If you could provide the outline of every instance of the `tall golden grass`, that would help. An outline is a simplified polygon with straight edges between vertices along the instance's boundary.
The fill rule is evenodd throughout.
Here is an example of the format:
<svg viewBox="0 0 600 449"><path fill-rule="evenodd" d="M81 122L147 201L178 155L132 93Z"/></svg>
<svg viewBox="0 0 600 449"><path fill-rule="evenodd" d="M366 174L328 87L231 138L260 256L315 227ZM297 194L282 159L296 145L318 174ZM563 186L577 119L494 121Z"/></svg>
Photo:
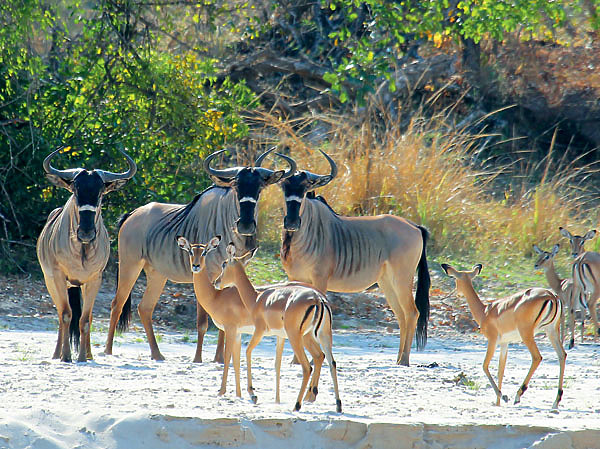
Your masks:
<svg viewBox="0 0 600 449"><path fill-rule="evenodd" d="M563 226L580 233L597 224L597 212L586 209L587 196L580 180L594 171L592 166L578 168L578 161L551 163L552 146L543 163L532 164L516 173L514 163L488 167L485 162L477 161L481 145L489 136L485 134L471 135L463 130L450 127L441 116L428 119L415 118L403 126L388 126L383 134L369 117L320 117L291 123L265 113L261 118L264 124L263 135L282 149L287 147L300 168L323 174L328 173L329 165L316 149L326 151L338 164L339 173L336 179L318 191L340 215L370 215L388 213L404 217L427 227L431 234L432 250L438 254L502 254L530 255L532 244L549 245L560 241L558 227ZM269 188L263 195L260 217L261 240L275 244L279 242L284 212L283 196L279 188Z"/></svg>

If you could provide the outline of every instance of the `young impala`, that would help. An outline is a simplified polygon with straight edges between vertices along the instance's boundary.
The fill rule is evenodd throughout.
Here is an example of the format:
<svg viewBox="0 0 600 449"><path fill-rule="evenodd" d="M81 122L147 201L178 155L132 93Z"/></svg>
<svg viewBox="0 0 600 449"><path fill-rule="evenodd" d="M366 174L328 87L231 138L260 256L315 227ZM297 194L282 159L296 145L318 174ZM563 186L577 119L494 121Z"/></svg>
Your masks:
<svg viewBox="0 0 600 449"><path fill-rule="evenodd" d="M549 290L541 288L531 288L513 295L507 298L499 299L487 304L483 303L473 288L472 281L481 271L482 264L475 265L471 271L459 271L447 264L441 264L447 274L455 279L457 292L464 294L475 321L479 324L481 331L488 341L487 351L483 364L483 369L496 394L496 405L500 406L500 399L508 402L508 397L501 393L502 382L509 343L522 341L531 353L532 361L529 371L517 392L514 403L519 403L522 395L527 389L530 380L542 359L534 338L535 334L542 331L546 333L558 356L560 367L558 392L552 408L557 408L563 393L563 381L566 355L559 337L562 306L556 295ZM501 350L498 371L498 384L495 383L489 371L489 364L499 343Z"/></svg>
<svg viewBox="0 0 600 449"><path fill-rule="evenodd" d="M280 368L284 343L284 339L288 338L293 351L303 370L303 379L294 410L300 410L302 398L312 370L303 348L310 352L314 363L314 370L305 399L308 403L314 401L318 392L318 382L323 361L326 357L333 382L337 412L341 413L341 403L338 388L336 363L332 353L332 314L325 295L310 285L298 282L268 288L260 293L256 291L246 274L241 260L244 256L236 257L234 244L230 244L226 249L228 256L223 265L222 274L215 280L216 285L235 285L244 303L251 314L255 329L246 351L247 365L248 392L256 403L251 374L251 353L265 335L277 335L276 356L276 402L279 402L279 390Z"/></svg>
<svg viewBox="0 0 600 449"><path fill-rule="evenodd" d="M568 348L573 349L575 342L575 311L582 311L581 336L582 343L583 341L585 313L587 306L583 293L580 287L574 283L572 278L566 279L561 279L556 272L554 265L554 258L560 248L558 244L555 244L551 252L547 252L540 249L537 245L533 245L533 250L539 255L533 267L536 269L543 269L549 285L558 296L562 303L564 312L568 310L569 314L569 320L568 325L571 335ZM563 313L561 323L561 341L564 341L565 327L565 313Z"/></svg>
<svg viewBox="0 0 600 449"><path fill-rule="evenodd" d="M255 334L256 314L252 312L255 308L257 294L252 286L253 298L247 295L241 297L237 288L231 287L220 290L215 288L206 273L205 256L219 245L220 236L216 236L207 244L191 244L184 237L178 236L177 241L180 248L188 253L193 279L194 290L198 301L211 317L217 327L225 332L224 366L221 387L218 395L225 394L230 359L233 358L233 362L236 380L236 395L241 398L240 372L241 333ZM296 340L294 331L288 333L285 325L291 317L303 312L298 323L298 332L307 331L314 332L320 336L325 335L328 328L330 340L331 314L329 308L325 303L313 311L315 301L302 307L303 301L290 299L290 305L280 319L281 323L262 332L268 335L276 335L278 339L277 348L282 351L285 337ZM318 374L324 356L319 349L318 354L314 353L314 344L309 342L309 350L314 357L315 371L310 391L305 400L314 401L317 392ZM248 392L255 403L258 399L254 394L251 382L249 353L247 350L248 362ZM276 401L279 402L279 369L281 362L280 352L278 352L279 357L276 362ZM334 381L337 403L337 410L341 413L341 402L337 393L337 378L334 374ZM303 391L307 384L303 380L303 387L294 410L299 410ZM234 245L230 244L227 249L228 258L234 254ZM299 295L299 283L292 290L304 299L306 295ZM289 296L282 289L277 289L287 300ZM302 350L307 367L310 375L310 366ZM335 367L335 362L328 357L329 365ZM276 289L268 289L263 293L272 292ZM239 266L242 262L236 260L235 266ZM223 263L223 270L228 264ZM245 259L248 253L240 258ZM270 300L274 302L274 297Z"/></svg>

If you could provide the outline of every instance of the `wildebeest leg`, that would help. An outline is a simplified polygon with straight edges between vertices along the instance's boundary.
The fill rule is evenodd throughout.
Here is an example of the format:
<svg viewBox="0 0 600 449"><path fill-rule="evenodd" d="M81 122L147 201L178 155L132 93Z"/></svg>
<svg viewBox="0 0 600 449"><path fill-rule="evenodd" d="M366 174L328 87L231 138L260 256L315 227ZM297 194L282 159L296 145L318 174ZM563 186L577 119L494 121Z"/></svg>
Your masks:
<svg viewBox="0 0 600 449"><path fill-rule="evenodd" d="M119 273L117 289L115 297L112 301L109 328L104 353L108 355L112 355L112 349L115 331L124 305L127 300L132 289L142 269L144 261L138 259L137 263L128 263L122 258L119 263Z"/></svg>
<svg viewBox="0 0 600 449"><path fill-rule="evenodd" d="M151 351L151 359L159 361L164 360L164 356L160 352L153 329L152 322L152 314L167 280L167 278L147 265L145 268L147 282L146 289L141 301L138 306L138 313L145 330L147 338Z"/></svg>
<svg viewBox="0 0 600 449"><path fill-rule="evenodd" d="M402 364L408 367L408 360L404 363L400 362L403 354L406 342L407 328L404 312L398 301L394 287L388 278L387 274L379 280L388 304L391 308L398 322L400 333L400 338L399 349L397 359L397 364Z"/></svg>
<svg viewBox="0 0 600 449"><path fill-rule="evenodd" d="M419 315L412 292L412 279L405 279L395 284L397 290L397 300L404 313L406 326L402 351L399 364L409 366L409 359L412 343L417 326L417 322Z"/></svg>
<svg viewBox="0 0 600 449"><path fill-rule="evenodd" d="M91 321L93 306L102 281L102 275L100 274L94 279L87 282L82 286L83 306L82 313L79 324L80 338L80 345L78 358L77 362L86 362L88 358L92 359L90 340L90 334L92 322Z"/></svg>
<svg viewBox="0 0 600 449"><path fill-rule="evenodd" d="M71 362L71 355L69 337L69 327L72 315L71 309L68 302L66 278L60 271L53 276L48 276L44 273L45 282L49 293L57 310L59 325L57 344L53 356L54 359L60 358L64 362Z"/></svg>
<svg viewBox="0 0 600 449"><path fill-rule="evenodd" d="M318 383L322 366L325 356L321 349L321 347L315 339L312 332L303 336L304 345L310 353L313 359L314 364L313 371L310 383L304 399L305 402L314 402L318 393ZM327 320L327 317L323 318Z"/></svg>

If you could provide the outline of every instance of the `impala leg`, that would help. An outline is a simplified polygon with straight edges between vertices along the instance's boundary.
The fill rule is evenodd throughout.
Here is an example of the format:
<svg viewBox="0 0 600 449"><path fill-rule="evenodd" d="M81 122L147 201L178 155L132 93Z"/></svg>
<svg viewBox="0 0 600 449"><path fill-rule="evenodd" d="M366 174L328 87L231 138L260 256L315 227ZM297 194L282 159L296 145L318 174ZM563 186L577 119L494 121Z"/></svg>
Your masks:
<svg viewBox="0 0 600 449"><path fill-rule="evenodd" d="M234 345L232 349L232 354L236 386L236 396L241 398L240 360L241 356L241 334L236 332L235 336Z"/></svg>
<svg viewBox="0 0 600 449"><path fill-rule="evenodd" d="M197 329L197 340L196 351L193 360L194 363L202 363L202 350L204 338L206 332L208 328L208 315L197 299L196 303L197 321L196 319Z"/></svg>
<svg viewBox="0 0 600 449"><path fill-rule="evenodd" d="M276 393L275 402L279 404L280 402L280 371L283 352L285 339L279 336L277 337L276 348L275 368L276 378Z"/></svg>
<svg viewBox="0 0 600 449"><path fill-rule="evenodd" d="M498 369L498 388L501 392L504 372L507 358L508 344L502 344L500 348L500 353ZM500 398L498 395L496 406L500 406Z"/></svg>
<svg viewBox="0 0 600 449"><path fill-rule="evenodd" d="M334 392L336 400L336 411L341 414L342 408L341 399L339 393L337 373L337 366L335 361L333 357L332 348L332 341L331 328L328 333L319 334L319 340L325 354L328 363L333 384L334 388Z"/></svg>
<svg viewBox="0 0 600 449"><path fill-rule="evenodd" d="M112 352L114 336L121 313L133 287L138 278L143 266L143 260L133 264L125 262L120 255L119 269L117 290L115 296L111 303L111 309L109 327L104 352L107 355L112 355Z"/></svg>
<svg viewBox="0 0 600 449"><path fill-rule="evenodd" d="M497 400L497 404L499 404L501 399L507 402L509 398L505 395L502 395L500 390L494 380L489 370L489 365L492 358L495 352L497 342L497 338L495 335L492 337L488 336L488 344L483 364L483 370L486 375L496 394Z"/></svg>
<svg viewBox="0 0 600 449"><path fill-rule="evenodd" d="M254 349L260 342L264 336L265 328L261 323L255 323L255 330L247 346L246 352L247 368L247 390L250 397L253 402L257 404L257 397L255 394L254 389L252 384L251 363L251 354Z"/></svg>
<svg viewBox="0 0 600 449"><path fill-rule="evenodd" d="M527 389L530 380L540 363L541 363L542 357L536 344L534 338L532 331L524 331L519 328L523 342L529 350L531 354L532 358L532 362L528 373L521 386L517 392L515 397L514 404L519 403L521 397Z"/></svg>
<svg viewBox="0 0 600 449"><path fill-rule="evenodd" d="M590 297L590 301L588 302L588 306L590 311L591 319L593 323L594 329L594 341L596 341L600 331L599 328L597 313L596 305L598 300L598 298L594 292ZM585 318L585 311L583 314ZM583 318L582 321L583 323Z"/></svg>
<svg viewBox="0 0 600 449"><path fill-rule="evenodd" d="M88 358L92 359L90 336L92 320L91 322L93 306L102 281L101 272L97 277L83 285L82 288L83 304L82 313L79 324L80 338L81 343L79 349L78 362L86 362Z"/></svg>
<svg viewBox="0 0 600 449"><path fill-rule="evenodd" d="M224 347L225 333L221 330L219 330L218 335L218 339L217 346L213 362L218 363L224 363L224 354L223 356Z"/></svg>
<svg viewBox="0 0 600 449"><path fill-rule="evenodd" d="M291 346L299 362L302 367L303 377L301 386L294 409L294 411L300 410L303 396L311 374L311 367L307 357L304 351L304 349L301 335L295 330L285 328Z"/></svg>
<svg viewBox="0 0 600 449"><path fill-rule="evenodd" d="M563 383L565 366L566 354L562 345L562 340L559 339L556 329L549 328L546 333L556 352L558 357L560 369L559 374L559 379L557 395L553 405L553 409L557 409L560 402L562 398L563 392Z"/></svg>
<svg viewBox="0 0 600 449"><path fill-rule="evenodd" d="M303 343L310 353L313 359L314 368L307 392L304 398L304 402L314 402L318 393L318 383L322 366L325 356L318 343L315 339L312 332L303 336ZM327 320L327 317L323 318Z"/></svg>
<svg viewBox="0 0 600 449"><path fill-rule="evenodd" d="M229 366L234 345L235 345L235 339L237 331L234 329L230 329L226 328L225 331L224 354L224 359L222 381L220 389L217 395L221 396L225 394L226 390L227 378L228 374Z"/></svg>
<svg viewBox="0 0 600 449"><path fill-rule="evenodd" d="M571 336L568 347L570 349L572 349L575 345L574 340L575 342L575 311L574 307L571 307L569 311L569 324ZM582 331L582 340L583 338L583 329Z"/></svg>
<svg viewBox="0 0 600 449"><path fill-rule="evenodd" d="M151 359L159 361L164 360L164 356L160 352L153 329L152 322L152 314L167 280L168 279L150 267L145 268L147 281L146 289L138 308L138 313L145 330L147 338L151 351Z"/></svg>

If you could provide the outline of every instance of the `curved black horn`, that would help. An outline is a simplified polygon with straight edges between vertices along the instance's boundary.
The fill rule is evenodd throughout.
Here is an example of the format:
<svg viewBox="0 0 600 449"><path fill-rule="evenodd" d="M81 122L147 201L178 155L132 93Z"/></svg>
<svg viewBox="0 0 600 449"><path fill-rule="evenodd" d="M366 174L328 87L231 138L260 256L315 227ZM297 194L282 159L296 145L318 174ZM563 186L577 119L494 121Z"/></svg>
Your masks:
<svg viewBox="0 0 600 449"><path fill-rule="evenodd" d="M210 167L210 163L215 157L224 152L228 149L223 149L215 152L206 157L203 163L204 170L206 171L208 175L212 177L213 179L216 178L223 181L231 180L237 175L241 168L237 167L226 169L215 169Z"/></svg>
<svg viewBox="0 0 600 449"><path fill-rule="evenodd" d="M124 155L128 163L129 167L127 172L120 173L116 173L108 171L102 170L95 170L100 174L102 178L105 183L111 182L122 179L126 180L132 178L135 174L137 170L137 166L134 160L126 153L123 150L119 149L117 150Z"/></svg>
<svg viewBox="0 0 600 449"><path fill-rule="evenodd" d="M285 179L295 174L297 168L295 160L290 157L280 153L274 153L278 156L286 160L290 166L290 167L284 174L280 179Z"/></svg>
<svg viewBox="0 0 600 449"><path fill-rule="evenodd" d="M268 155L278 147L274 146L272 147L260 155L258 156L254 164L255 167L261 167L261 165L263 161L266 157Z"/></svg>
<svg viewBox="0 0 600 449"><path fill-rule="evenodd" d="M319 175L308 172L307 173L312 185L310 190L316 189L318 187L322 187L326 185L337 176L338 171L337 166L333 159L329 156L323 151L319 149L319 150L327 160L330 165L330 174L326 175Z"/></svg>
<svg viewBox="0 0 600 449"><path fill-rule="evenodd" d="M80 171L80 169L75 169L59 170L51 166L50 161L65 147L60 147L54 151L45 158L43 162L43 167L46 173L57 176L65 180L72 180Z"/></svg>

